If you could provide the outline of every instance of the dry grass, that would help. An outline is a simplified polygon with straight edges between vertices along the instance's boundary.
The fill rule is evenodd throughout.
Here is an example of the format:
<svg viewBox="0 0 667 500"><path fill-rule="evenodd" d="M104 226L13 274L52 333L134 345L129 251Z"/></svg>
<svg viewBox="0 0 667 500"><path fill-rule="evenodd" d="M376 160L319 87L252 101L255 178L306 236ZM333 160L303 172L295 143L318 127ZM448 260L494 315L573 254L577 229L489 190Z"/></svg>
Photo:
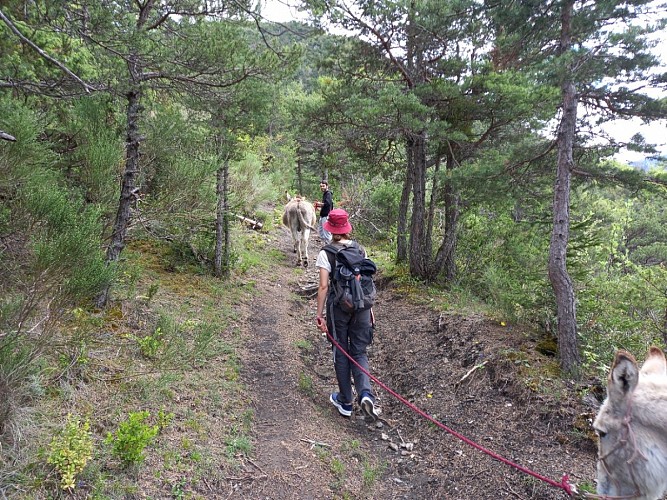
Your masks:
<svg viewBox="0 0 667 500"><path fill-rule="evenodd" d="M149 241L139 241L130 245L124 253L125 262L120 287L114 291L114 302L105 311L75 310L64 316L57 340L44 364L43 397L36 399L33 410L37 416L25 420L20 437L21 445L13 454L4 456L0 476L0 498L120 498L141 493L142 497L205 498L208 490L233 472L239 460L250 450L248 434L253 418L239 378L240 364L237 352L243 341L238 322L243 313L243 304L252 297L252 284L238 278L223 282L208 276L165 271L166 248ZM53 435L63 426L69 413L90 419L95 445L94 456L80 476L74 492L66 493L59 490L59 479L45 460ZM149 424L161 423L161 432L146 450L146 458L143 464L127 467L114 459L103 439L130 413L144 410L150 411ZM253 259L251 242L244 250Z"/></svg>

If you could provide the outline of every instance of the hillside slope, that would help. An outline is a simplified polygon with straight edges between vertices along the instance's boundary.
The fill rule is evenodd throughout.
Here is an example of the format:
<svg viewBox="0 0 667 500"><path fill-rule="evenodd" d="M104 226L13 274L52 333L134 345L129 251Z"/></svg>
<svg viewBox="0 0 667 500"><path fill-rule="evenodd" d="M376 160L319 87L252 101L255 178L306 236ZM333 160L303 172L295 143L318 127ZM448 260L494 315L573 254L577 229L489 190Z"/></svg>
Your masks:
<svg viewBox="0 0 667 500"><path fill-rule="evenodd" d="M496 453L556 482L567 472L574 483L591 487L595 473L595 451L589 427L600 395L600 385L578 386L558 379L555 358L541 355L535 350L538 334L480 316L447 313L446 294L420 294L418 285L393 283L379 272L375 340L369 355L382 421L368 426L357 410L352 418L341 417L327 398L336 387L330 344L314 326L316 270L313 265L319 243L313 238L310 245L311 267L296 268L290 234L275 221L276 226L261 232L248 231L235 242L240 256L236 276L224 282L174 257L171 247L150 239L133 241L126 251L123 278L112 305L103 311L77 309L62 324L62 343L54 350L48 388L34 410L39 419L25 420L21 453L3 449L0 494L1 498L198 499L429 499L566 498L565 493L480 452L418 415L416 408ZM90 422L94 450L71 493L60 489L58 472L46 459L69 413ZM120 431L132 415L146 414L146 421L131 430ZM138 438L154 426L159 432L138 449ZM393 389L414 407L403 403L389 392ZM592 401L590 409L580 406L583 401Z"/></svg>

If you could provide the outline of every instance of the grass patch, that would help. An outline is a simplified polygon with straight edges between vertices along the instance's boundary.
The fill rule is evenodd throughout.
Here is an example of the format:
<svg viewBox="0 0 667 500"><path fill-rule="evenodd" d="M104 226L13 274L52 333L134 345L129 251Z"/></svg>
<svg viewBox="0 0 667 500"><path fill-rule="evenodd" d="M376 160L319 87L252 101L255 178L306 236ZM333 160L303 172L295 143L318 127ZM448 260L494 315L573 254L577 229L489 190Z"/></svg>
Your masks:
<svg viewBox="0 0 667 500"><path fill-rule="evenodd" d="M57 348L41 361L41 374L35 372L33 398L37 398L39 420L29 415L20 455L3 446L0 462L0 490L11 494L21 490L21 498L63 498L62 488L66 486L71 496L104 499L131 497L139 493L147 498L191 498L198 480L223 477L236 467L235 458L252 453L250 434L255 417L240 383L241 361L238 349L244 340L237 324L244 309L239 307L257 294L254 282L242 269L225 282L204 274L187 274L188 266L168 268L170 249L160 243L144 240L131 242L124 251L120 269L121 282L113 290L112 301L104 311L80 308L65 312L56 332ZM75 452L77 461L67 462L63 457L71 452L61 443L48 444L66 419L66 412L86 416L94 448L91 455L87 451ZM247 242L243 233L235 242L246 262L264 267L283 263L282 253L266 246L251 233ZM78 426L68 434L86 437L88 431ZM148 477L141 469L151 470Z"/></svg>
<svg viewBox="0 0 667 500"><path fill-rule="evenodd" d="M305 339L299 339L294 343L295 347L304 351L308 351L312 350L313 346L311 342Z"/></svg>
<svg viewBox="0 0 667 500"><path fill-rule="evenodd" d="M249 456L252 451L252 444L250 438L244 434L234 434L225 439L226 451L227 458L231 460L235 459L238 455Z"/></svg>
<svg viewBox="0 0 667 500"><path fill-rule="evenodd" d="M369 460L363 461L363 467L362 474L363 484L366 489L372 488L373 486L382 475L386 469L387 465L384 461L377 464L374 463Z"/></svg>
<svg viewBox="0 0 667 500"><path fill-rule="evenodd" d="M311 376L303 373L299 373L298 388L300 392L309 397L313 397L315 393L313 380Z"/></svg>

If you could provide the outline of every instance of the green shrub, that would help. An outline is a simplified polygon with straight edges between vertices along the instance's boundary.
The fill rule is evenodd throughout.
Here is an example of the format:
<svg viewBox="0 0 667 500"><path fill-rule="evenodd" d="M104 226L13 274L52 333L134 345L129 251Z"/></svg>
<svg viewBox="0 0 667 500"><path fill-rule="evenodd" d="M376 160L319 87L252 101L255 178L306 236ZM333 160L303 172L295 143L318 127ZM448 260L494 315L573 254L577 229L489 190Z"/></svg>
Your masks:
<svg viewBox="0 0 667 500"><path fill-rule="evenodd" d="M109 433L105 439L105 443L112 445L112 451L114 455L122 461L125 466L141 463L145 458L143 451L153 440L159 431L159 425L148 425L146 422L150 415L149 411L130 412L127 419L121 423L115 434Z"/></svg>
<svg viewBox="0 0 667 500"><path fill-rule="evenodd" d="M503 316L513 321L546 322L552 317L553 299L547 275L548 236L541 224L519 224L513 221L511 215L502 211L496 212L486 209L481 209L476 213L471 213L461 219L461 234L457 251L457 260L459 285L499 311Z"/></svg>
<svg viewBox="0 0 667 500"><path fill-rule="evenodd" d="M399 203L401 196L402 186L398 183L389 181L385 181L377 184L371 193L370 216L377 226L387 231L394 228L399 216Z"/></svg>
<svg viewBox="0 0 667 500"><path fill-rule="evenodd" d="M163 332L161 328L157 327L153 334L146 335L142 337L133 337L139 346L141 354L145 357L151 359L156 359L164 344Z"/></svg>
<svg viewBox="0 0 667 500"><path fill-rule="evenodd" d="M38 348L26 340L23 335L11 331L5 336L0 339L0 427L3 431L3 437L6 442L19 443L20 427L25 424L19 416L22 408L29 405L34 395L34 381L40 370L38 359Z"/></svg>
<svg viewBox="0 0 667 500"><path fill-rule="evenodd" d="M53 439L50 444L47 462L54 466L61 479L60 484L63 489L70 490L74 489L77 475L83 470L92 456L93 448L93 441L88 420L82 422L79 417L68 415L65 426Z"/></svg>
<svg viewBox="0 0 667 500"><path fill-rule="evenodd" d="M160 433L168 426L170 425L175 415L173 412L166 413L163 409L159 409L157 417L157 426Z"/></svg>

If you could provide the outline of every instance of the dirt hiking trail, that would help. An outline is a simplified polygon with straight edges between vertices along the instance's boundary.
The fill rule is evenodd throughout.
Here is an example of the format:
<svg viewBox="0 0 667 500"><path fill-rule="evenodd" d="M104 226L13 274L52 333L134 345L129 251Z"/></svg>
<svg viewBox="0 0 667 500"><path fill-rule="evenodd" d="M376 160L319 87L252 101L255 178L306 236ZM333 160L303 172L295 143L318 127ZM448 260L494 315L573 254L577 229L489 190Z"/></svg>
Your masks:
<svg viewBox="0 0 667 500"><path fill-rule="evenodd" d="M237 480L230 478L230 491L220 492L220 498L277 499L327 499L350 498L387 499L548 499L567 498L565 492L487 456L440 429L374 384L384 423L367 425L357 407L351 419L340 416L327 397L337 389L329 344L314 326L315 294L301 292L303 286L316 283L315 259L322 244L316 236L310 236L310 265L306 270L296 269L291 237L283 226L264 236L285 255L284 265L255 277L256 294L245 304L242 327L247 342L242 359L242 377L255 412L252 455ZM508 459L557 482L565 472L573 483L593 484L595 473L595 447L588 430L595 408L584 408L574 394L578 388L557 379L530 379L528 368L555 360L535 352L536 335L477 316L465 317L436 312L427 306L408 302L379 272L377 281L381 292L375 307L377 326L374 343L369 352L372 375L447 426Z"/></svg>

